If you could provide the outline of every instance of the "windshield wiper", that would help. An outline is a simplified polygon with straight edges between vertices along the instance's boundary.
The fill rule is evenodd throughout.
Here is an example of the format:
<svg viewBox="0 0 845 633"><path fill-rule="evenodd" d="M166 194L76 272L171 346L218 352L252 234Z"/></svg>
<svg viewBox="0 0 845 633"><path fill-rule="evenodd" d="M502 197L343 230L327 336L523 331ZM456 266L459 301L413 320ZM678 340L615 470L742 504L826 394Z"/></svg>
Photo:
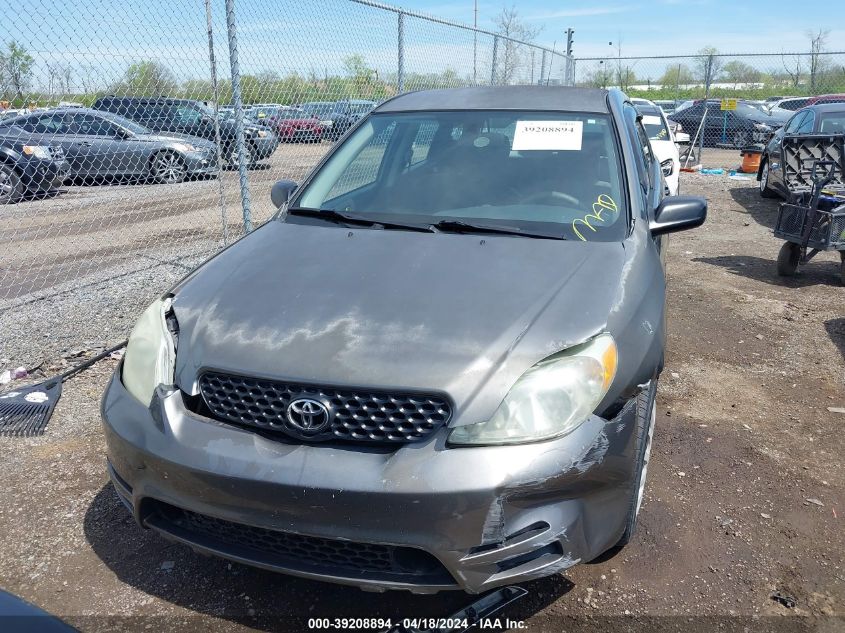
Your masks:
<svg viewBox="0 0 845 633"><path fill-rule="evenodd" d="M294 216L313 217L346 224L356 224L361 226L388 229L394 229L409 230L423 232L433 232L432 228L424 225L403 223L392 221L378 220L345 212L341 212L331 209L319 209L301 208L297 207L288 209L287 213Z"/></svg>
<svg viewBox="0 0 845 633"><path fill-rule="evenodd" d="M566 240L564 236L560 235L527 231L514 227L470 223L462 220L450 219L445 219L431 225L432 229L444 232L469 233L481 233L515 235L526 237L540 239L547 239Z"/></svg>

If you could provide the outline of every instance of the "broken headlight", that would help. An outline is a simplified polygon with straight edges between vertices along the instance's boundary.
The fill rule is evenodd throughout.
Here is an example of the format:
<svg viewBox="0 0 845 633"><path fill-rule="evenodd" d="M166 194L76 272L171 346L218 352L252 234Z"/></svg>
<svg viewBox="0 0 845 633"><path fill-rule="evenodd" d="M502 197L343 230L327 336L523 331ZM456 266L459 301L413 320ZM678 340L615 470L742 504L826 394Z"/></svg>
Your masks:
<svg viewBox="0 0 845 633"><path fill-rule="evenodd" d="M550 439L567 433L576 428L591 415L606 394L615 376L617 365L617 348L610 334L602 334L587 342L554 355L542 361L524 373L513 386L493 416L487 421L454 428L449 437L449 443L453 445L487 445L523 443Z"/></svg>
<svg viewBox="0 0 845 633"><path fill-rule="evenodd" d="M157 300L144 311L130 334L123 362L122 381L127 390L145 406L149 405L156 387L160 384L172 384L174 378L175 356L175 342L168 325L167 315L170 311L171 298Z"/></svg>

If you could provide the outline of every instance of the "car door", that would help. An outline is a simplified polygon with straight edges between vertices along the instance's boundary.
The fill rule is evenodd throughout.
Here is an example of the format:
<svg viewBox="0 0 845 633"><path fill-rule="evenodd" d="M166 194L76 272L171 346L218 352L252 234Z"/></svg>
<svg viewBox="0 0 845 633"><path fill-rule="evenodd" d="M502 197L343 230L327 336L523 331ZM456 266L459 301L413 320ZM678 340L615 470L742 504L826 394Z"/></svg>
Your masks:
<svg viewBox="0 0 845 633"><path fill-rule="evenodd" d="M79 165L78 170L80 175L99 176L123 174L128 173L130 162L130 152L123 138L119 135L117 126L95 115L80 112L69 115L68 126L70 132L76 140L86 151L79 153L78 158Z"/></svg>
<svg viewBox="0 0 845 633"><path fill-rule="evenodd" d="M788 134L796 134L806 118L808 111L800 111L791 117L781 130L777 132L771 142L768 150L769 172L769 186L782 192L788 195L788 190L784 182L782 164L782 141L784 136Z"/></svg>

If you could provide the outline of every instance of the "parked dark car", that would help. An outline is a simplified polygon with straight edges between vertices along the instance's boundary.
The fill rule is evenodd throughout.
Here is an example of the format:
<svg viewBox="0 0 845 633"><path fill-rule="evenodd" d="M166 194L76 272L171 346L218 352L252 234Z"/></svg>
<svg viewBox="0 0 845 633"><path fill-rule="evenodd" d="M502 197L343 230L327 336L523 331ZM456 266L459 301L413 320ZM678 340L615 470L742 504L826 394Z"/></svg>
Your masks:
<svg viewBox="0 0 845 633"><path fill-rule="evenodd" d="M122 501L141 525L200 550L268 569L371 589L484 591L495 586L551 575L625 544L632 537L643 498L665 345L665 234L699 226L706 216L703 198L664 196L663 176L633 104L620 91L540 86L502 86L412 92L388 100L367 115L303 182L279 181L271 196L280 211L269 221L197 269L143 312L102 401L109 474Z"/></svg>
<svg viewBox="0 0 845 633"><path fill-rule="evenodd" d="M330 138L334 140L339 138L353 125L360 119L371 111L376 105L374 101L360 100L343 100L335 103L335 107L331 115L332 124L330 133Z"/></svg>
<svg viewBox="0 0 845 633"><path fill-rule="evenodd" d="M75 178L117 176L149 177L161 183L172 184L178 183L189 177L217 174L218 169L214 144L202 139L174 133L156 134L144 127L120 116L86 108L67 108L39 112L0 123L0 132L8 126L22 128L40 144L61 147L69 166L69 176Z"/></svg>
<svg viewBox="0 0 845 633"><path fill-rule="evenodd" d="M3 125L0 128L0 205L16 202L27 193L43 193L60 186L67 176L69 171L62 147L58 145L45 145L43 141L17 126Z"/></svg>
<svg viewBox="0 0 845 633"><path fill-rule="evenodd" d="M718 99L696 100L691 106L674 112L668 118L681 124L686 132L693 138L696 134L706 111L707 115L703 132L704 146L713 146L724 144L739 148L743 148L751 144L765 142L771 134L783 125L787 117L769 114L744 102L738 102L735 110L721 110L721 101Z"/></svg>
<svg viewBox="0 0 845 633"><path fill-rule="evenodd" d="M761 197L781 197L789 199L790 193L784 181L781 160L781 149L783 137L787 135L818 134L845 134L845 102L805 107L794 114L782 128L775 133L766 145L761 157L757 177Z"/></svg>
<svg viewBox="0 0 845 633"><path fill-rule="evenodd" d="M215 142L214 112L200 101L159 97L142 97L108 96L97 99L94 105L95 109L108 111L130 119L156 132L181 133ZM279 145L279 139L264 127L256 125L251 125L244 128L247 164L252 164L270 157ZM223 159L231 166L238 166L238 157L236 151L237 126L234 120L222 119L219 125L222 146L221 148Z"/></svg>

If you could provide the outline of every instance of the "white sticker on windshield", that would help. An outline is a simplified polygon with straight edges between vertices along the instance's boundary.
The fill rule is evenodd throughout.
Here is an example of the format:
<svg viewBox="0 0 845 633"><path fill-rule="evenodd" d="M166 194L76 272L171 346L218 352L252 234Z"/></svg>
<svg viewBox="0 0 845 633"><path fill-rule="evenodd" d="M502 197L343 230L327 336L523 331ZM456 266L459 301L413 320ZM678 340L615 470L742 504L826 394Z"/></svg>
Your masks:
<svg viewBox="0 0 845 633"><path fill-rule="evenodd" d="M643 115L642 120L643 124L658 125L662 124L662 120L661 117L653 115Z"/></svg>
<svg viewBox="0 0 845 633"><path fill-rule="evenodd" d="M583 121L517 121L513 140L512 149L516 151L537 150L581 150L583 131Z"/></svg>

